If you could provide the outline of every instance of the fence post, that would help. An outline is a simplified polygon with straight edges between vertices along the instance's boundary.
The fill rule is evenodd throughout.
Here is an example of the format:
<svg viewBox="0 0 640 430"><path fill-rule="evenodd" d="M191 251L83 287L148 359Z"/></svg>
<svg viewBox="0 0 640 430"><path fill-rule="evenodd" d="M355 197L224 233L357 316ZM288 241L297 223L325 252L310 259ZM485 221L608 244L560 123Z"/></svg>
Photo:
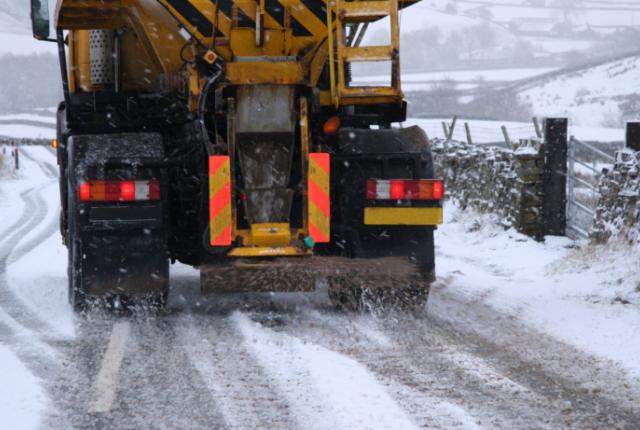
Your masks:
<svg viewBox="0 0 640 430"><path fill-rule="evenodd" d="M453 134L456 126L457 120L457 116L454 116L451 124L449 128L449 133L448 138L450 141L453 137Z"/></svg>
<svg viewBox="0 0 640 430"><path fill-rule="evenodd" d="M564 118L546 118L543 125L544 129L544 163L543 186L543 235L558 235L562 236L566 234L567 174L567 155L568 145L567 138L568 120Z"/></svg>
<svg viewBox="0 0 640 430"><path fill-rule="evenodd" d="M635 151L640 151L640 122L627 122L626 126L625 141L625 145L626 147Z"/></svg>
<svg viewBox="0 0 640 430"><path fill-rule="evenodd" d="M509 149L513 149L513 146L510 139L506 126L502 125L501 128L504 138L506 144Z"/></svg>
<svg viewBox="0 0 640 430"><path fill-rule="evenodd" d="M443 131L445 139L448 139L449 133L447 124L443 121L442 124Z"/></svg>
<svg viewBox="0 0 640 430"><path fill-rule="evenodd" d="M19 153L18 146L16 146L14 151L15 157L15 170L19 170Z"/></svg>
<svg viewBox="0 0 640 430"><path fill-rule="evenodd" d="M470 130L469 124L466 121L464 124L466 133L467 141L470 146L474 145L473 144L472 137Z"/></svg>
<svg viewBox="0 0 640 430"><path fill-rule="evenodd" d="M532 118L537 138L541 139L542 138L542 134L539 123L538 118L534 116L533 118Z"/></svg>

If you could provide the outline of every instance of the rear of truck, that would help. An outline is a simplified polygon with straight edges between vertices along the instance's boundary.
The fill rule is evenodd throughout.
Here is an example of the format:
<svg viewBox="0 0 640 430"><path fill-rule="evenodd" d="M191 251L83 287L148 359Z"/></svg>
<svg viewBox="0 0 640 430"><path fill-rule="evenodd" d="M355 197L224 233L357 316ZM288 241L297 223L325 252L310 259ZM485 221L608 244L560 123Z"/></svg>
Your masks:
<svg viewBox="0 0 640 430"><path fill-rule="evenodd" d="M400 85L398 10L413 3L387 0L325 2L320 0L58 0L55 23L65 98L58 111L58 156L62 205L61 230L69 252L69 296L74 308L81 309L96 299L143 299L162 305L169 291L169 261L179 261L200 268L202 293L253 291L312 291L321 278L327 281L332 302L349 309L392 302L421 307L435 275L433 232L442 221L443 183L435 177L428 140L421 128L391 128L406 119L406 107ZM354 63L382 62L389 65L389 86L361 87L350 81ZM386 19L389 24L390 44L382 46L362 46L363 36L370 23ZM40 38L49 38L44 5L33 0L34 33Z"/></svg>

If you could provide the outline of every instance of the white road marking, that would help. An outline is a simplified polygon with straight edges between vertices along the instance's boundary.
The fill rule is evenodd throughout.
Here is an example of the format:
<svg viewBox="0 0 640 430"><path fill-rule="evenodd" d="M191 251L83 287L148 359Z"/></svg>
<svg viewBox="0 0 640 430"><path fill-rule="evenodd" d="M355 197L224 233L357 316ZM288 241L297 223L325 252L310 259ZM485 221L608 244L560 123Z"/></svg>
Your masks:
<svg viewBox="0 0 640 430"><path fill-rule="evenodd" d="M110 411L115 398L121 364L124 354L125 348L130 332L130 324L126 321L119 321L114 324L107 349L103 358L102 364L94 385L94 397L89 409L89 413L104 413Z"/></svg>

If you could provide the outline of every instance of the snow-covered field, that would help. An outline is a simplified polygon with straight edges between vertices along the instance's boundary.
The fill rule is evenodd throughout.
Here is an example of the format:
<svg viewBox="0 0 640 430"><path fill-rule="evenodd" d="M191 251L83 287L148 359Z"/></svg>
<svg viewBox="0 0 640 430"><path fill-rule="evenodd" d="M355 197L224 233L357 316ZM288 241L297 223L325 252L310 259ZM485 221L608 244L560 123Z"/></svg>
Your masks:
<svg viewBox="0 0 640 430"><path fill-rule="evenodd" d="M464 126L465 121L469 124L473 143L489 143L504 142L501 126L506 126L511 140L516 142L520 139L529 139L536 136L535 129L533 123L501 121L475 120L469 120L458 117L453 136L454 140L466 141L466 132ZM624 129L618 128L589 127L579 126L569 121L569 135L581 141L608 142L624 142ZM442 126L443 121L448 124L452 123L452 118L440 119L430 119L410 118L404 125L417 125L423 128L430 138L444 138L444 132Z"/></svg>
<svg viewBox="0 0 640 430"><path fill-rule="evenodd" d="M451 71L420 73L406 73L402 74L402 87L404 91L413 91L428 90L447 81L456 84L456 88L461 89L471 89L489 84L513 82L558 70L554 68L511 68L509 69L477 70ZM377 85L389 85L390 76L384 75L379 75L375 76L354 76L353 81L355 85L364 85L368 86Z"/></svg>
<svg viewBox="0 0 640 430"><path fill-rule="evenodd" d="M567 116L577 124L585 126L600 126L620 120L621 112L619 104L629 97L640 92L640 56L632 56L624 59L603 64L595 67L567 73L546 80L534 81L519 89L519 96L525 101L529 103L537 114L551 116Z"/></svg>
<svg viewBox="0 0 640 430"><path fill-rule="evenodd" d="M498 226L492 216L463 211L451 204L445 205L445 224L436 232L438 281L433 286L430 302L422 315L353 315L337 313L329 305L323 285L313 294L252 294L206 297L199 296L197 271L184 266L172 266L172 291L167 314L114 315L97 311L85 317L74 316L66 302L66 252L57 233L57 185L54 154L46 147L23 147L21 171L0 181L0 214L4 223L0 235L0 362L7 376L0 379L0 410L5 428L310 428L314 429L505 428L614 428L640 422L640 271L636 270L640 250L623 246L595 247L552 236L542 244Z"/></svg>
<svg viewBox="0 0 640 430"><path fill-rule="evenodd" d="M25 114L0 115L0 136L15 138L38 138L51 139L55 138L55 117L51 112L45 111L41 111L37 113Z"/></svg>

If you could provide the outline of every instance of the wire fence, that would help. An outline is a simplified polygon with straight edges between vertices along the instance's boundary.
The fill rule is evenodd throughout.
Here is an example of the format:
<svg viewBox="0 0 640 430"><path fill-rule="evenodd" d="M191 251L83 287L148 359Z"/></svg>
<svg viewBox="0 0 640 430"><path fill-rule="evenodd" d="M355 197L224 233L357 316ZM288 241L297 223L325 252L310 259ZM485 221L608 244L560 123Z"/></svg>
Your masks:
<svg viewBox="0 0 640 430"><path fill-rule="evenodd" d="M603 169L611 166L615 161L615 152L624 146L624 142L608 142L584 141L570 136L567 145L567 199L566 204L567 234L574 238L588 238L594 221L599 197L598 185L602 176ZM429 126L431 135L441 135L444 139L466 141L470 144L483 145L493 145L514 148L523 141L544 140L540 123L537 118L533 118L531 124L506 122L502 125L498 123L490 124L475 123L471 127L468 121L460 121L455 116L451 121L433 120L424 120L421 126Z"/></svg>

